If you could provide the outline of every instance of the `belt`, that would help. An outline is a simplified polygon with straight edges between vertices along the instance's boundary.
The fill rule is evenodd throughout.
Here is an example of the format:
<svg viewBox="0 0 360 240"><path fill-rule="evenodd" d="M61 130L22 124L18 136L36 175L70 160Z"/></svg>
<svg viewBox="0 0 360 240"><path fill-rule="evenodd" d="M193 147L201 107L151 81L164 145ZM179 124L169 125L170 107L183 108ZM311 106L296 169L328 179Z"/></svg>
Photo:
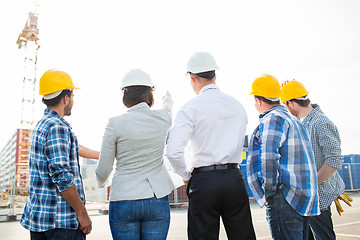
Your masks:
<svg viewBox="0 0 360 240"><path fill-rule="evenodd" d="M193 172L195 173L198 172L212 171L221 170L238 169L239 169L239 164L235 163L226 163L228 164L216 165L206 166L202 167L194 168Z"/></svg>

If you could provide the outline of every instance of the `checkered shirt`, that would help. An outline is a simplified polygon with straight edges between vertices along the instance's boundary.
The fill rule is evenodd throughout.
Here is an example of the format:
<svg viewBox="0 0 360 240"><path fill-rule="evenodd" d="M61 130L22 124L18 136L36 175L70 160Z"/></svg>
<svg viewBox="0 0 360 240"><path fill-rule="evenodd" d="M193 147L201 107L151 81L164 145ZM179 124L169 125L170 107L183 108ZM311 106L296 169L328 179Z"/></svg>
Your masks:
<svg viewBox="0 0 360 240"><path fill-rule="evenodd" d="M30 231L41 232L56 228L71 229L78 229L78 224L77 217L75 212L60 193L75 184L80 197L85 204L85 199L84 192L78 159L79 148L76 137L72 131L70 126L59 114L52 110L46 109L43 117L37 124L32 133L29 167L30 177L30 194L21 219L21 225Z"/></svg>
<svg viewBox="0 0 360 240"><path fill-rule="evenodd" d="M318 105L313 105L313 110L304 118L303 122L307 130L310 139L314 154L316 166L318 170L325 164L333 168L338 169L342 168L343 159L341 153L341 142L339 133L336 126L324 114ZM341 194L344 193L345 185L337 170L332 176L318 186L319 195L320 209L323 210L330 206L333 201Z"/></svg>
<svg viewBox="0 0 360 240"><path fill-rule="evenodd" d="M277 189L281 190L288 203L302 216L310 216L319 215L320 211L319 208L316 169L311 145L304 126L300 120L290 115L283 105L277 105L260 115L260 124L255 130L250 140L249 153L247 160L247 176L249 186L256 200L262 208L265 204L265 196L269 196L274 195Z"/></svg>

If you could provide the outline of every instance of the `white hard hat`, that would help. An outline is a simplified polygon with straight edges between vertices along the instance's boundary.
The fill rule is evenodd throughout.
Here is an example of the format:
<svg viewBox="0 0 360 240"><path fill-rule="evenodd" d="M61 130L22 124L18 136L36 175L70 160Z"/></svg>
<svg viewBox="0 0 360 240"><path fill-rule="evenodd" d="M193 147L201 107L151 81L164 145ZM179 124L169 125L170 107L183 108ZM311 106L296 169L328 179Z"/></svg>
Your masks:
<svg viewBox="0 0 360 240"><path fill-rule="evenodd" d="M130 70L122 79L122 83L121 88L122 90L127 87L132 86L148 86L152 88L154 88L155 87L150 77L147 73L140 69L132 69L134 70Z"/></svg>
<svg viewBox="0 0 360 240"><path fill-rule="evenodd" d="M187 66L187 72L190 72L195 74L198 73L206 72L215 70L219 69L213 56L206 52L197 52L192 55L188 61Z"/></svg>

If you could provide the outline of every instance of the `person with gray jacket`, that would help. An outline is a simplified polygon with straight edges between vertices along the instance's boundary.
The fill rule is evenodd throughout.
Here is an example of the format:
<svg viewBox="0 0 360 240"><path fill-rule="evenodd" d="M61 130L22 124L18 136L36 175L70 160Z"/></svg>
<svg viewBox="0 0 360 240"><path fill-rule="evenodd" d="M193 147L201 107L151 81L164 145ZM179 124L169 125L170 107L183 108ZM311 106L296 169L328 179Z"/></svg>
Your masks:
<svg viewBox="0 0 360 240"><path fill-rule="evenodd" d="M174 186L163 161L165 143L168 131L172 123L171 113L173 102L169 92L163 97L163 108L158 110L152 110L154 85L149 75L140 69L133 69L122 78L123 104L128 108L128 112L110 119L105 130L98 164L96 170L96 176L99 187L104 187L113 169L115 159L115 170L111 186L109 210L109 221L113 239L166 239L170 222L170 212L168 195L172 192Z"/></svg>

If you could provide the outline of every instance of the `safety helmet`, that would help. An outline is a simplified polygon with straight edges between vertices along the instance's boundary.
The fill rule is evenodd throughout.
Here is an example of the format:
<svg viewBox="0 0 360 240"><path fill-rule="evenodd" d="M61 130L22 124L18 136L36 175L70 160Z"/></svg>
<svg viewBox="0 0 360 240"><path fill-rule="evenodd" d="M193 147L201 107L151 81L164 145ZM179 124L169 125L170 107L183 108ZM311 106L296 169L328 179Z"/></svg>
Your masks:
<svg viewBox="0 0 360 240"><path fill-rule="evenodd" d="M270 75L266 74L262 74L261 76L255 79L252 85L252 91L249 93L252 95L262 96L263 97L273 99L278 99L280 96L280 85L277 79Z"/></svg>
<svg viewBox="0 0 360 240"><path fill-rule="evenodd" d="M199 73L211 71L219 69L213 56L206 52L195 52L190 58L187 63L187 72L194 73L194 74Z"/></svg>
<svg viewBox="0 0 360 240"><path fill-rule="evenodd" d="M44 96L59 92L58 96L60 94L62 90L69 89L79 89L74 86L72 79L69 74L63 71L59 70L52 69L45 72L40 79L40 83L39 94ZM51 99L55 96L49 96L51 97L47 97L47 99Z"/></svg>
<svg viewBox="0 0 360 240"><path fill-rule="evenodd" d="M295 80L291 80L293 81L289 81L285 82L281 88L281 101L282 103L289 100L306 96L308 95L308 92L303 85L303 84Z"/></svg>
<svg viewBox="0 0 360 240"><path fill-rule="evenodd" d="M146 86L150 87L154 89L155 86L152 81L149 74L140 69L131 69L122 79L122 83L121 88L122 90L127 87L132 86Z"/></svg>

